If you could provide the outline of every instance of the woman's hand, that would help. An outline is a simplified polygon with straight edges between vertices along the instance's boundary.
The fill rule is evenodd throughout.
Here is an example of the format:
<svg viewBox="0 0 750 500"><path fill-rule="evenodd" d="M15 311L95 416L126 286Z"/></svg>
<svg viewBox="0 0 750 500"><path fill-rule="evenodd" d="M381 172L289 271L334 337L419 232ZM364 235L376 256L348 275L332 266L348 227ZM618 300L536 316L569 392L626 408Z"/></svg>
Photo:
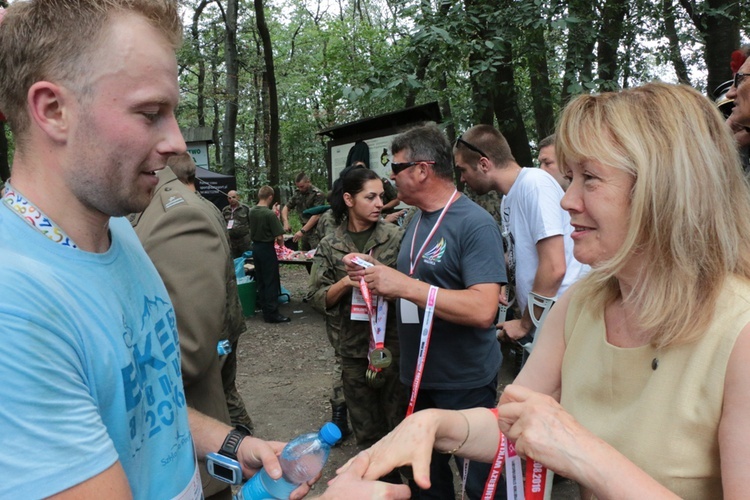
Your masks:
<svg viewBox="0 0 750 500"><path fill-rule="evenodd" d="M364 475L370 464L368 451L362 451L346 465L346 469L328 483L329 487L324 494L318 497L322 500L346 500L357 498L374 500L387 499L410 499L410 488L406 485L397 485L364 479Z"/></svg>
<svg viewBox="0 0 750 500"><path fill-rule="evenodd" d="M421 488L426 489L430 487L429 469L433 447L440 419L440 411L426 410L415 413L404 420L391 432L366 451L369 461L367 468L363 475L363 479L376 480L398 467L406 465L412 466L415 481ZM354 458L337 470L337 475L345 474L354 463Z"/></svg>
<svg viewBox="0 0 750 500"><path fill-rule="evenodd" d="M543 464L554 471L572 479L579 479L581 471L578 466L589 463L584 456L589 442L600 440L584 428L551 397L517 385L508 385L500 398L498 409L498 424L500 429L515 445L516 450L521 456L531 458Z"/></svg>

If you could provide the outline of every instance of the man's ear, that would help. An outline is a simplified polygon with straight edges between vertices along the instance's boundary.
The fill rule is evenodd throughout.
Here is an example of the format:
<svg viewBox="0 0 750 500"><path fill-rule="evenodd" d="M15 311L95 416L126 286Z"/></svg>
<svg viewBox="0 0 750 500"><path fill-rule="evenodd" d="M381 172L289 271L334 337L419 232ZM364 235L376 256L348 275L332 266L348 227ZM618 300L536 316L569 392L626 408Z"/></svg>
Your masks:
<svg viewBox="0 0 750 500"><path fill-rule="evenodd" d="M71 111L70 107L73 101L73 95L65 88L47 81L38 81L31 86L27 94L27 101L31 120L54 141L66 141L70 126Z"/></svg>
<svg viewBox="0 0 750 500"><path fill-rule="evenodd" d="M489 158L483 157L479 158L478 168L485 174L488 172L491 167Z"/></svg>

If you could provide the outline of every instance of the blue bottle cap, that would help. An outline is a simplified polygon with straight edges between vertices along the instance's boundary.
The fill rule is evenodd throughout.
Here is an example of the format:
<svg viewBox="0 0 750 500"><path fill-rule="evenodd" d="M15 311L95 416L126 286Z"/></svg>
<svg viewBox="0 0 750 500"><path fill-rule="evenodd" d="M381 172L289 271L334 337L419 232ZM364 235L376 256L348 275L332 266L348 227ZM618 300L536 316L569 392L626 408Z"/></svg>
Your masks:
<svg viewBox="0 0 750 500"><path fill-rule="evenodd" d="M322 440L331 446L335 444L341 439L342 435L341 431L336 425L331 422L328 422L323 425L319 432L319 435Z"/></svg>

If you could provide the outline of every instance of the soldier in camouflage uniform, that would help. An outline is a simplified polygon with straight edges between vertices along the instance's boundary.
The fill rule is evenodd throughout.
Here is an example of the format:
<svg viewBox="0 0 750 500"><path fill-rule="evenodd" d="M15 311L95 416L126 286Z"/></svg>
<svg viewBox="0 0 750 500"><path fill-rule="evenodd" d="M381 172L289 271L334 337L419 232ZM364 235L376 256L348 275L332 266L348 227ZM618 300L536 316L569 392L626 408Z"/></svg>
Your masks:
<svg viewBox="0 0 750 500"><path fill-rule="evenodd" d="M252 243L248 219L249 207L240 203L239 196L237 192L233 190L228 192L228 198L229 204L222 211L229 234L233 258L238 258L242 256L244 252L252 249Z"/></svg>
<svg viewBox="0 0 750 500"><path fill-rule="evenodd" d="M303 225L301 229L294 234L293 239L294 242L300 242L300 249L306 251L311 249L317 247L319 241L316 233L314 229L321 215L312 215L304 214L304 211L312 207L323 205L325 204L325 196L319 189L312 185L306 173L302 172L295 178L295 184L298 190L283 208L281 214L281 220L285 231L288 232L291 230L288 219L289 210L292 209L296 210Z"/></svg>
<svg viewBox="0 0 750 500"><path fill-rule="evenodd" d="M368 253L386 265L395 266L403 232L399 227L376 218L362 223L351 215L354 209L349 206L347 218L336 228L335 232L323 238L314 257L310 280L310 296L313 307L325 315L327 324L335 331L338 327L338 345L331 339L342 360L344 394L358 445L369 446L385 435L403 418L408 403L406 389L399 381L399 347L396 327L395 308L392 304L387 317L385 345L393 356L392 364L380 373L385 382L381 388L372 388L365 379L369 364L368 357L371 335L369 322L351 320L352 290L359 285L349 279L342 259L347 253L358 252ZM382 184L377 175L367 169L357 169L349 181L360 188L347 191L356 201L377 189L378 195L382 192ZM338 220L343 219L346 207L342 199L337 200L335 185L331 203ZM377 206L382 207L382 200L378 196Z"/></svg>
<svg viewBox="0 0 750 500"><path fill-rule="evenodd" d="M334 369L332 375L332 391L330 400L333 414L332 420L340 427L343 433L347 433L349 431L347 422L345 400L343 391L342 378L341 358L336 347L338 345L339 327L338 316L334 317L329 315L330 321L326 321L326 332L331 345L335 347L335 360ZM322 214L316 225L315 230L318 241L322 241L324 237L335 232L338 226L333 215L333 211L329 209ZM313 296L309 293L306 299L310 300Z"/></svg>

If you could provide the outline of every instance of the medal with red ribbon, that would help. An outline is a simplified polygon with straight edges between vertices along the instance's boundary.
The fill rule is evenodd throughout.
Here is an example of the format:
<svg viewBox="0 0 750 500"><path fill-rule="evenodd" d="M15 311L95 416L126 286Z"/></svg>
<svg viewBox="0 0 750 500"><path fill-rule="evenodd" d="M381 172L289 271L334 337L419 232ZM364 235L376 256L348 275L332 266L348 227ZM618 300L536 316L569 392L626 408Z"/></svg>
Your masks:
<svg viewBox="0 0 750 500"><path fill-rule="evenodd" d="M388 309L388 302L382 297L372 295L363 277L360 277L359 290L366 305L371 332L368 355L369 364L366 375L366 379L369 385L374 388L382 387L385 381L381 371L391 365L393 357L391 353L385 346L385 331ZM364 268L374 265L356 256L351 262Z"/></svg>

